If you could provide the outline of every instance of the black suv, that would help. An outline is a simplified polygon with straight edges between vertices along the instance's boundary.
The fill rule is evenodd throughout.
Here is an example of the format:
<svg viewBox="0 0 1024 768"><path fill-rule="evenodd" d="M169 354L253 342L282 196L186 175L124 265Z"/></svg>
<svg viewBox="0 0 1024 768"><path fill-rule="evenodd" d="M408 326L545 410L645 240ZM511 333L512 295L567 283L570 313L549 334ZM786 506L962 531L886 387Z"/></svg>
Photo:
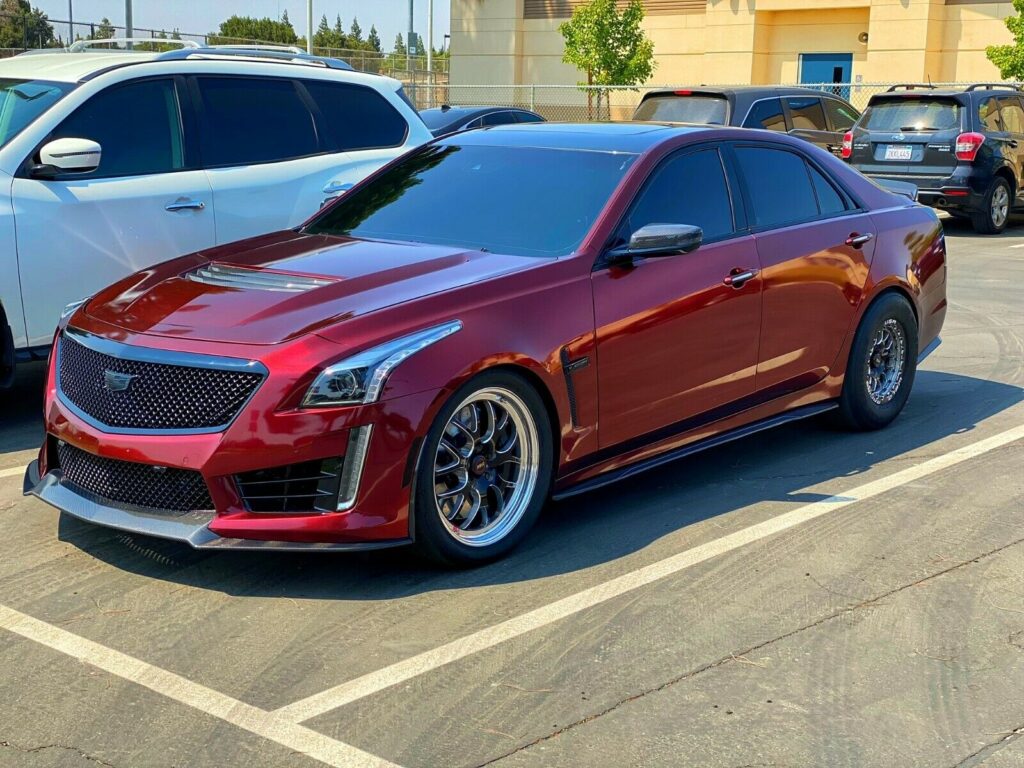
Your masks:
<svg viewBox="0 0 1024 768"><path fill-rule="evenodd" d="M927 85L911 84L892 86L885 93L873 95L863 115L844 140L842 156L863 173L877 180L896 180L917 185L919 202L947 211L955 216L970 219L976 231L993 235L1004 230L1011 210L1022 203L1022 161L1024 157L1024 111L1020 90L1010 85L981 83L959 90L937 89Z"/></svg>
<svg viewBox="0 0 1024 768"><path fill-rule="evenodd" d="M726 88L702 87L656 90L646 93L632 116L633 121L675 122L735 126L784 132L806 140L839 155L844 135L861 115L850 103L838 95L810 88L757 86Z"/></svg>

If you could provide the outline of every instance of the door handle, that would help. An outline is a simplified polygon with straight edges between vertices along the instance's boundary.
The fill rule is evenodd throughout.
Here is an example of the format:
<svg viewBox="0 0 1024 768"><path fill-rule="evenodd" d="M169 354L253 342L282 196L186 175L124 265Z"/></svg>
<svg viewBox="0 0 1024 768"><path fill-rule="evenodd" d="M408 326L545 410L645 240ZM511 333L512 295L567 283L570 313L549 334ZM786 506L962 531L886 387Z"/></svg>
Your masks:
<svg viewBox="0 0 1024 768"><path fill-rule="evenodd" d="M322 192L329 195L336 195L347 191L355 185L352 183L336 181L329 182L323 187Z"/></svg>
<svg viewBox="0 0 1024 768"><path fill-rule="evenodd" d="M1016 149L1018 147L1018 143L1015 139L1011 139L1007 142L1010 148L1012 148Z"/></svg>
<svg viewBox="0 0 1024 768"><path fill-rule="evenodd" d="M169 212L174 212L184 210L202 210L206 207L203 201L187 199L182 198L165 205L165 210Z"/></svg>
<svg viewBox="0 0 1024 768"><path fill-rule="evenodd" d="M723 280L724 284L738 290L748 281L757 276L759 269L734 268Z"/></svg>
<svg viewBox="0 0 1024 768"><path fill-rule="evenodd" d="M860 248L867 243L874 239L874 235L870 233L860 234L856 233L852 233L845 241L845 245L854 248Z"/></svg>

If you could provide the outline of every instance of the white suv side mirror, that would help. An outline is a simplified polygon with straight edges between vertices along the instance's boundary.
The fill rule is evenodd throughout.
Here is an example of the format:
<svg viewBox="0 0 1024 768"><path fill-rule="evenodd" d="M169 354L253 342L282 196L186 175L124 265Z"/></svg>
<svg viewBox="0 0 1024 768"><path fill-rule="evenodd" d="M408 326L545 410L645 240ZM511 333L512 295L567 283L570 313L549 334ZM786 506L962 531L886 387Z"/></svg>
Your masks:
<svg viewBox="0 0 1024 768"><path fill-rule="evenodd" d="M102 153L101 144L91 140L75 138L64 138L50 141L40 149L40 160L41 166L37 175L43 176L50 175L55 172L72 173L84 173L96 170L99 166Z"/></svg>

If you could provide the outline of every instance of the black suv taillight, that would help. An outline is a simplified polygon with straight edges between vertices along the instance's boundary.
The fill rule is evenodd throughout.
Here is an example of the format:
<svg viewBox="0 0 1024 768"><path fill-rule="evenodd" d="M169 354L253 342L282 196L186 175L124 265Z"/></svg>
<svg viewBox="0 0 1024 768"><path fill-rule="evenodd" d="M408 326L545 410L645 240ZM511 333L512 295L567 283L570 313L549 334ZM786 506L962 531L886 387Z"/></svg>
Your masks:
<svg viewBox="0 0 1024 768"><path fill-rule="evenodd" d="M851 130L845 133L843 138L841 152L841 157L844 159L848 159L852 156L853 144L853 134Z"/></svg>

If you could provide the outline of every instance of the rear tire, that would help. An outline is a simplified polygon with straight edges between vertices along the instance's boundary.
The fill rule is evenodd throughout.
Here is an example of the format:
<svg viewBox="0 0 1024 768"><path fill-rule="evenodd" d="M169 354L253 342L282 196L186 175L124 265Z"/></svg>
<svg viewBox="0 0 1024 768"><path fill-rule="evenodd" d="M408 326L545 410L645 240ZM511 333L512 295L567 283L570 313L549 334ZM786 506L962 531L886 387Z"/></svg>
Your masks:
<svg viewBox="0 0 1024 768"><path fill-rule="evenodd" d="M897 417L907 402L915 378L918 350L918 325L910 304L901 294L887 293L878 298L867 310L857 330L852 347L839 402L839 420L846 428L863 431L884 428Z"/></svg>
<svg viewBox="0 0 1024 768"><path fill-rule="evenodd" d="M979 234L999 234L1004 230L1007 224L1013 201L1013 195L1009 184L1004 178L997 176L993 180L983 199L981 210L970 214L973 227Z"/></svg>

